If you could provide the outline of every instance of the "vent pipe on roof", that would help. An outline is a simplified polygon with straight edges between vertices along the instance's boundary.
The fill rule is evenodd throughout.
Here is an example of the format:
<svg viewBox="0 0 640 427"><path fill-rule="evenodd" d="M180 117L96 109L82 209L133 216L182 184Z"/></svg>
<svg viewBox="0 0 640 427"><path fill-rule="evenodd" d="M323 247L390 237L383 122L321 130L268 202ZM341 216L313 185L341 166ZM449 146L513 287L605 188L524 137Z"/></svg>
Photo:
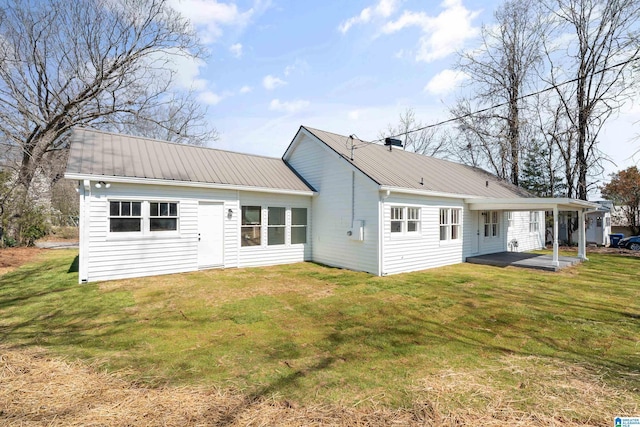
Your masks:
<svg viewBox="0 0 640 427"><path fill-rule="evenodd" d="M352 135L348 135L350 136L348 137L351 143L350 152L350 160L353 161L354 159L354 150L353 133Z"/></svg>

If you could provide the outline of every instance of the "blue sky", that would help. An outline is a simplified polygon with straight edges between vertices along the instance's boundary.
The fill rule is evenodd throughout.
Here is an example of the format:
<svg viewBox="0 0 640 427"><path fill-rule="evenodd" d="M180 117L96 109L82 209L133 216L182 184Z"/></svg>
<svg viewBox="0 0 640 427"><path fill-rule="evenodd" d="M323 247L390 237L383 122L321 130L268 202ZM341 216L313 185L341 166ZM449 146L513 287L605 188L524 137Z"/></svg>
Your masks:
<svg viewBox="0 0 640 427"><path fill-rule="evenodd" d="M407 108L414 108L418 120L428 124L448 117L447 108L453 104L461 89L460 75L453 70L456 51L477 47L481 24L492 24L494 10L500 1L460 0L428 1L404 0L299 1L281 0L228 1L199 0L173 0L173 5L191 20L210 51L210 56L202 63L179 63L181 83L194 89L200 101L208 106L209 120L220 131L220 139L210 147L280 157L301 124L347 135L354 134L365 140L377 139L379 132L389 124L396 124L400 113ZM630 157L640 146L630 140L637 132L635 123L640 117L640 108L631 106L603 134L601 149L618 163L618 167L610 166L609 172L636 163Z"/></svg>

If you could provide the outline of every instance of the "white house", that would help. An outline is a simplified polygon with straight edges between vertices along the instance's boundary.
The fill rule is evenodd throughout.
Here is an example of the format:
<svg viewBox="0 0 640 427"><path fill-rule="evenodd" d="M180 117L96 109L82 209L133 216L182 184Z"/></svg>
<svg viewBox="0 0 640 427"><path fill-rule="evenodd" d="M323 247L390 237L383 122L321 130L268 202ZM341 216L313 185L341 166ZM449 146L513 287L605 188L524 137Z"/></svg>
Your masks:
<svg viewBox="0 0 640 427"><path fill-rule="evenodd" d="M510 250L524 251L544 246L544 210L553 210L556 217L554 259L557 263L557 221L559 211L578 211L582 223L579 256L585 258L584 212L593 208L595 204L577 200L532 198L520 189L479 169L302 126L281 159L271 158L151 140L84 129L74 130L65 178L79 180L80 201L80 282L192 271L204 268L258 266L309 260L333 266L383 275L399 273L464 262L467 257Z"/></svg>

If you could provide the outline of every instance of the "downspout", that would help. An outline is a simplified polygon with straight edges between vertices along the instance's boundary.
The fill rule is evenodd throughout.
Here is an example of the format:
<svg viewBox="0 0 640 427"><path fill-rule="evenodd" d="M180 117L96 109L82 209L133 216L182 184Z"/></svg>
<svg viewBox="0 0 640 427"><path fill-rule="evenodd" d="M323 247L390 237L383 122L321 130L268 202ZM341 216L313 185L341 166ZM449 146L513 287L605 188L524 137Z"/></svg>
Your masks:
<svg viewBox="0 0 640 427"><path fill-rule="evenodd" d="M379 253L378 268L378 276L383 276L384 272L384 232L384 212L385 200L390 196L391 192L390 190L386 190L386 192L380 195L379 200L378 226L379 242L379 248L378 255Z"/></svg>
<svg viewBox="0 0 640 427"><path fill-rule="evenodd" d="M558 253L559 249L558 238L558 207L556 204L553 209L553 258L552 263L555 267L559 266L559 257Z"/></svg>
<svg viewBox="0 0 640 427"><path fill-rule="evenodd" d="M80 215L80 228L79 232L80 238L79 252L78 279L80 284L88 282L88 275L90 231L90 224L87 224L91 217L90 213L91 197L91 181L86 179L81 182L79 187L81 204Z"/></svg>

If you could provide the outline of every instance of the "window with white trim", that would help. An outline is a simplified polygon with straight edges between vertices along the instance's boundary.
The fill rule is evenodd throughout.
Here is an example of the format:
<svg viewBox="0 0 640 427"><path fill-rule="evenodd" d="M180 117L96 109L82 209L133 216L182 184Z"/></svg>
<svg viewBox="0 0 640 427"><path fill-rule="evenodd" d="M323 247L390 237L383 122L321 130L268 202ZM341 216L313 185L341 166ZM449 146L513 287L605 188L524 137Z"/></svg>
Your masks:
<svg viewBox="0 0 640 427"><path fill-rule="evenodd" d="M415 207L391 207L391 218L390 223L391 233L397 233L414 234L420 232L420 214L421 208Z"/></svg>
<svg viewBox="0 0 640 427"><path fill-rule="evenodd" d="M307 239L307 208L291 208L291 244L299 244L306 243Z"/></svg>
<svg viewBox="0 0 640 427"><path fill-rule="evenodd" d="M401 207L391 207L391 233L402 233L403 231L404 213L404 209Z"/></svg>
<svg viewBox="0 0 640 427"><path fill-rule="evenodd" d="M268 207L268 232L267 245L281 245L285 244L286 216L286 208L282 207Z"/></svg>
<svg viewBox="0 0 640 427"><path fill-rule="evenodd" d="M261 245L262 218L261 210L261 206L241 206L241 246L257 246Z"/></svg>
<svg viewBox="0 0 640 427"><path fill-rule="evenodd" d="M420 218L420 208L411 207L407 207L407 232L411 233L414 232L419 232Z"/></svg>
<svg viewBox="0 0 640 427"><path fill-rule="evenodd" d="M178 203L174 202L150 202L150 211L149 215L150 223L149 222L150 231L176 231L178 228Z"/></svg>
<svg viewBox="0 0 640 427"><path fill-rule="evenodd" d="M507 217L508 227L510 228L514 226L514 222L513 213L512 211L508 211L507 213Z"/></svg>
<svg viewBox="0 0 640 427"><path fill-rule="evenodd" d="M459 240L461 237L461 222L460 224L462 208L440 208L439 213L439 219L440 241Z"/></svg>
<svg viewBox="0 0 640 427"><path fill-rule="evenodd" d="M462 210L457 208L450 209L451 217L451 240L456 240L461 238L461 226L460 219Z"/></svg>
<svg viewBox="0 0 640 427"><path fill-rule="evenodd" d="M483 211L484 221L484 237L494 238L499 236L499 213L496 211Z"/></svg>
<svg viewBox="0 0 640 427"><path fill-rule="evenodd" d="M142 201L109 201L109 231L117 233L124 232L142 232Z"/></svg>
<svg viewBox="0 0 640 427"><path fill-rule="evenodd" d="M540 212L536 211L534 212L530 212L529 231L531 233L535 233L539 232L540 226L540 222L539 213Z"/></svg>

